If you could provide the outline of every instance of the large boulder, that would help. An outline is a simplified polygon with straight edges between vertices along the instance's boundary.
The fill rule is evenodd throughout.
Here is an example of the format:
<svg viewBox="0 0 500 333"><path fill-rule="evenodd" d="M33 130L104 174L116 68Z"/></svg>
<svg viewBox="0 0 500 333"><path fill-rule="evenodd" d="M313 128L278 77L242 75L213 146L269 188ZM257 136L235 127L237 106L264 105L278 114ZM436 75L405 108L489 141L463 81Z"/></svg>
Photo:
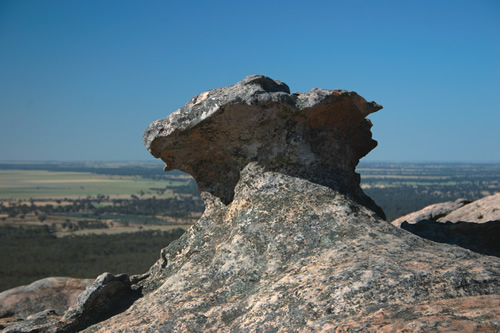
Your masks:
<svg viewBox="0 0 500 333"><path fill-rule="evenodd" d="M40 295L28 294L27 299L34 304L25 310L28 315L24 318L18 317L14 319L25 319L26 320L0 322L1 328L7 327L3 332L8 333L33 332L52 332L69 333L78 331L100 321L104 320L126 309L140 296L140 292L132 290L130 278L125 274L115 276L109 273L103 273L94 280L83 280L86 288L73 295L70 302L60 312L46 305L47 301L41 299ZM64 299L65 294L71 290L70 286L66 286L64 290L53 290L53 295L45 295L49 299ZM34 285L44 283L44 279L34 283Z"/></svg>
<svg viewBox="0 0 500 333"><path fill-rule="evenodd" d="M425 207L423 209L407 214L392 221L392 224L399 227L404 222L411 224L415 224L421 221L427 220L446 223L447 222L457 223L458 222L483 223L491 221L500 221L500 193L496 193L474 201L472 201L461 198L454 201L433 204Z"/></svg>
<svg viewBox="0 0 500 333"><path fill-rule="evenodd" d="M485 223L491 221L500 221L500 193L497 193L472 202L462 207L458 207L445 216L439 217L438 222L462 222Z"/></svg>
<svg viewBox="0 0 500 333"><path fill-rule="evenodd" d="M500 192L472 202L464 199L459 199L453 202L447 202L430 205L420 210L401 217L391 222L394 225L402 228L422 237L438 242L452 244L460 246L482 254L492 255L500 257L500 206Z"/></svg>
<svg viewBox="0 0 500 333"><path fill-rule="evenodd" d="M415 224L421 221L427 220L434 221L438 221L442 218L446 216L455 210L468 204L471 201L461 198L454 201L450 201L446 202L438 203L427 206L420 210L407 214L392 221L391 223L399 228L405 222L411 224Z"/></svg>
<svg viewBox="0 0 500 333"><path fill-rule="evenodd" d="M21 319L25 319L30 315L43 311L52 310L61 315L64 314L69 307L76 305L78 295L93 283L91 279L81 279L62 277L50 277L33 282L28 285L10 289L0 293L0 318L11 317Z"/></svg>
<svg viewBox="0 0 500 333"><path fill-rule="evenodd" d="M191 173L198 183L206 208L201 219L178 240L161 250L159 259L144 276L132 278L132 289L142 294L131 306L108 318L95 323L87 317L87 325L78 327L85 332L323 332L418 330L492 331L500 329L500 259L429 241L393 226L382 218L383 212L359 189L359 178L354 171L359 159L375 147L366 115L381 108L378 104L366 101L356 93L339 90L314 89L310 92L290 94L285 84L263 76L250 76L233 86L217 89L198 95L182 108L164 119L152 123L143 138L151 153L165 162L167 170L176 169ZM47 323L39 332L65 331Z"/></svg>

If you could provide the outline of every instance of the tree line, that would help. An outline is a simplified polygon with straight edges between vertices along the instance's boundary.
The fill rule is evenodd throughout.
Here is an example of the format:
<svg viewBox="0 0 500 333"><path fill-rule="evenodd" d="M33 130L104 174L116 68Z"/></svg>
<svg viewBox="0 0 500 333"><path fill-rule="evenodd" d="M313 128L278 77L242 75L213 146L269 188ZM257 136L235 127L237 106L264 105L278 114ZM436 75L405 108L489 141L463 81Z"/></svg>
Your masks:
<svg viewBox="0 0 500 333"><path fill-rule="evenodd" d="M49 226L35 227L20 227L0 226L0 282L0 292L21 285L28 284L42 278L53 276L63 276L79 278L95 278L103 272L110 272L114 274L125 273L129 275L145 273L158 258L161 249L183 234L184 230L179 228L169 231L144 231L132 233L124 233L108 235L85 235L56 238L51 232Z"/></svg>
<svg viewBox="0 0 500 333"><path fill-rule="evenodd" d="M97 217L108 214L115 214L147 216L152 216L159 215L177 217L185 217L189 216L194 212L203 212L204 208L203 202L199 196L193 196L189 195L170 198L159 199L155 197L149 198L139 198L133 195L131 199L113 199L109 200L89 197L82 199L64 199L64 204L56 205L51 204L41 205L36 205L34 201L21 203L11 202L7 205L2 203L0 206L0 214L6 214L10 217L23 217L28 214L32 213L38 216L41 221L49 215L84 214L81 216L90 216Z"/></svg>

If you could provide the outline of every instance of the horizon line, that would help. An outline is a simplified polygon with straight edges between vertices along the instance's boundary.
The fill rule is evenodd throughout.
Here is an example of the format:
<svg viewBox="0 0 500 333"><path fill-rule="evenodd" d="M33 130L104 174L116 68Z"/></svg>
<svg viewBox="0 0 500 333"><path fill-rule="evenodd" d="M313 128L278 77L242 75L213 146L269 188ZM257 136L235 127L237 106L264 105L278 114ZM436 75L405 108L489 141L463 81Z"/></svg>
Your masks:
<svg viewBox="0 0 500 333"><path fill-rule="evenodd" d="M119 159L115 160L111 159L108 160L104 159L93 159L71 160L58 159L58 160L51 159L45 160L4 160L0 159L0 163L145 163L149 162L154 163L165 163L160 159L151 158L153 159L128 159L130 160ZM392 159L382 160L362 160L359 161L358 165L362 163L391 163L414 164L500 164L500 160L473 160L475 161L459 160L396 160Z"/></svg>

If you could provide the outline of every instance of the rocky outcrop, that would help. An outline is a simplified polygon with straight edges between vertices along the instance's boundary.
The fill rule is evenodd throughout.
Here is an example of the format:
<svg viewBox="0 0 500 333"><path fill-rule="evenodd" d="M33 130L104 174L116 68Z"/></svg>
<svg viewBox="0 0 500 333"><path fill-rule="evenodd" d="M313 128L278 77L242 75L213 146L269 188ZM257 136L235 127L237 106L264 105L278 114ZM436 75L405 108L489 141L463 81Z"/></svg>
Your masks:
<svg viewBox="0 0 500 333"><path fill-rule="evenodd" d="M144 134L145 145L152 155L163 160L167 171L177 169L190 174L194 177L209 210L214 200L226 205L233 201L235 185L239 182L241 171L251 162L256 162L267 171L272 171L309 180L317 184L328 186L348 195L383 216L383 212L362 191L359 185L359 176L354 170L360 159L378 144L371 137L371 122L365 117L382 108L378 103L366 101L356 93L343 90L314 89L307 93L291 93L287 85L264 76L253 75L232 86L212 90L196 96L183 107L166 118L153 122Z"/></svg>
<svg viewBox="0 0 500 333"><path fill-rule="evenodd" d="M442 299L487 295L485 302L498 305L499 272L500 262L460 249L450 251L449 246L433 243L396 228L376 216L373 212L334 190L302 179L264 170L253 163L243 170L232 204L207 213L181 239L165 249L163 256L150 270L151 276L140 283L146 294L127 311L89 328L89 333L127 327L134 331L260 331L332 331L337 328L365 330L380 330L397 322L404 326L421 321L418 325L428 328L445 323L437 319L442 310L424 320L412 311L425 314L428 308L439 308ZM468 319L459 315L464 310L458 305L448 305L446 311L454 309L443 321L451 317L458 325L471 325L476 328L493 327L492 321L500 319L488 308L483 311L489 315L481 317L478 312Z"/></svg>
<svg viewBox="0 0 500 333"><path fill-rule="evenodd" d="M437 221L446 216L455 210L468 204L471 201L461 198L454 201L444 202L430 205L420 210L408 214L396 219L391 222L394 226L400 227L402 223L407 222L405 223L414 224L419 222L425 220Z"/></svg>
<svg viewBox="0 0 500 333"><path fill-rule="evenodd" d="M103 273L82 292L78 294L76 301L71 303L71 307L63 309L64 316L52 309L46 307L38 306L44 310L28 315L25 321L10 323L9 327L3 331L6 333L23 332L50 332L69 333L79 331L91 325L108 318L127 309L140 295L140 292L131 289L131 282L128 276L124 274L116 276L109 273ZM69 288L59 290L51 298L56 298L62 296L67 292Z"/></svg>
<svg viewBox="0 0 500 333"><path fill-rule="evenodd" d="M431 205L419 211L406 215L395 220L391 223L422 237L438 242L452 244L460 246L482 254L492 255L500 257L500 206L500 192L472 202L463 199L459 199L454 202L448 202Z"/></svg>
<svg viewBox="0 0 500 333"><path fill-rule="evenodd" d="M63 277L50 277L31 283L30 285L17 287L0 293L0 318L11 317L19 319L25 319L30 315L43 311L47 311L52 310L61 315L65 313L68 308L76 304L78 295L94 282L90 279L78 279Z"/></svg>
<svg viewBox="0 0 500 333"><path fill-rule="evenodd" d="M414 224L403 222L400 227L419 236L436 242L452 244L465 248L478 253L500 257L500 221L491 221L479 224L467 222L438 222L430 220L424 220Z"/></svg>
<svg viewBox="0 0 500 333"><path fill-rule="evenodd" d="M145 142L152 154L166 162L166 170L176 168L194 174L207 207L201 219L179 239L162 250L159 259L144 276L134 278L131 288L142 295L121 312L94 324L87 317L85 332L306 332L388 331L402 329L426 331L444 329L468 332L500 329L500 260L423 239L392 225L380 217L384 213L359 189L359 179L354 170L359 159L375 146L366 116L381 107L352 92L316 89L304 94L290 94L285 84L262 76L251 76L233 86L206 92L192 99L187 105L163 120L154 122L145 133ZM57 327L48 325L39 331L58 331Z"/></svg>
<svg viewBox="0 0 500 333"><path fill-rule="evenodd" d="M450 222L455 223L460 222L483 223L491 221L500 221L500 193L497 193L472 202L465 199L458 199L455 201L446 202L430 205L418 211L410 213L392 221L392 224L399 227L404 222L414 224L424 220L440 222Z"/></svg>
<svg viewBox="0 0 500 333"><path fill-rule="evenodd" d="M454 223L458 222L462 222L485 223L491 221L500 221L500 193L497 193L472 202L462 207L455 209L445 216L438 219L439 222L450 222Z"/></svg>

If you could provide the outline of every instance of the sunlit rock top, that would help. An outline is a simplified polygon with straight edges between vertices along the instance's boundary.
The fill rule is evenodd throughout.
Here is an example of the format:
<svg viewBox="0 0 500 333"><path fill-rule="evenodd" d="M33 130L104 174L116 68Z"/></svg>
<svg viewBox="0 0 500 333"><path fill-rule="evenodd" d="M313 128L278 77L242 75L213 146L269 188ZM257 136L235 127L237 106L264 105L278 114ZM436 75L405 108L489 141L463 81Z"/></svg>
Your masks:
<svg viewBox="0 0 500 333"><path fill-rule="evenodd" d="M334 90L314 89L306 93L291 93L286 84L262 75L251 75L234 85L208 91L197 95L181 108L167 117L153 122L145 132L143 139L147 148L155 158L160 158L166 163L165 170L177 169L190 174L194 177L204 198L214 196L224 204L230 203L234 196L234 188L240 178L240 172L250 162L256 162L269 171L275 171L288 175L302 178L333 188L350 195L358 201L382 213L363 193L359 187L359 177L354 170L359 160L376 146L370 131L372 123L365 117L382 108L379 104L367 101L356 93L338 89Z"/></svg>

